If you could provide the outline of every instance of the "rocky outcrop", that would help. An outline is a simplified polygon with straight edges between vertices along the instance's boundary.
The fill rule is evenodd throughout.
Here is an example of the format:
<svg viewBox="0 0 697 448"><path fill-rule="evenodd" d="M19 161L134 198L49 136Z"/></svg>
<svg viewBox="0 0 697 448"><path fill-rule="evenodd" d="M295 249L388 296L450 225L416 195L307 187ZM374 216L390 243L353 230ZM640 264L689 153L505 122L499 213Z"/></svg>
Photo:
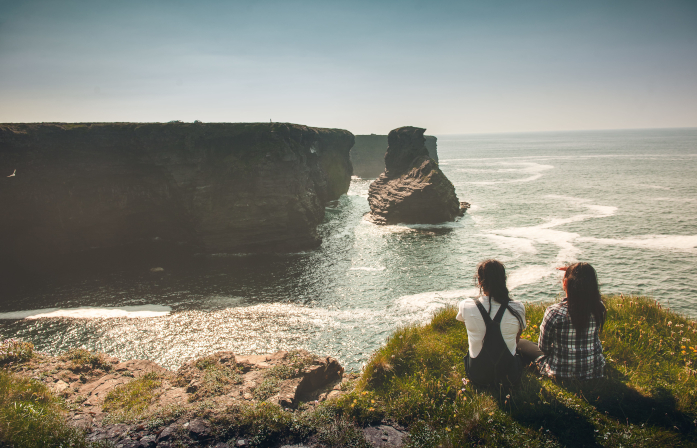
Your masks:
<svg viewBox="0 0 697 448"><path fill-rule="evenodd" d="M89 441L107 441L122 447L215 446L216 438L221 436L220 426L214 423L242 409L250 409L261 403L276 404L288 409L294 409L302 402L315 406L322 401L335 399L348 391L349 380L356 378L357 374L344 374L344 369L334 358L316 356L302 350L288 352L282 351L267 355L241 356L225 351L192 360L173 373L148 360L133 360L121 362L115 358L78 349L57 357L39 354L29 361L3 367L45 383L51 391L64 399L68 409L67 422L87 432ZM122 397L132 397L134 393L148 398L145 403L131 408L134 398L121 402ZM206 409L205 418L201 415L201 409ZM219 443L224 443L229 438L225 437Z"/></svg>
<svg viewBox="0 0 697 448"><path fill-rule="evenodd" d="M217 253L296 250L314 247L321 243L315 228L323 220L325 203L347 192L352 170L348 153L355 139L348 131L279 123L173 123L0 124L0 202L3 206L0 222L0 251L7 266L23 266L29 270L48 268L61 264L65 255L110 250L139 253L156 251L158 247L186 248L198 253ZM16 177L4 177L16 170Z"/></svg>
<svg viewBox="0 0 697 448"><path fill-rule="evenodd" d="M350 152L351 161L353 166L353 174L359 177L367 179L376 178L384 171L384 159L388 144L388 139L387 135L380 135L373 134L369 135L355 135L355 143ZM437 138L434 136L424 136L425 140L425 145L431 158L438 162L437 143Z"/></svg>
<svg viewBox="0 0 697 448"><path fill-rule="evenodd" d="M437 162L430 158L424 144L424 129L413 127L403 127L391 131L388 137L388 148L384 158L385 170L370 186L368 200L371 208L370 219L378 224L417 223L438 223L453 220L464 213L453 186L438 167Z"/></svg>

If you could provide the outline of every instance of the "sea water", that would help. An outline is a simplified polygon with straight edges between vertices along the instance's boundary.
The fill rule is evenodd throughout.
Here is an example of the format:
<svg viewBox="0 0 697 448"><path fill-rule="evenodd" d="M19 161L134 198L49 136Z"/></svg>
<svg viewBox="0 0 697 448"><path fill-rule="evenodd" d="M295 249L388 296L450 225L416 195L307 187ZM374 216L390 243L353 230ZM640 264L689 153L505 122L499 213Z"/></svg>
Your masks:
<svg viewBox="0 0 697 448"><path fill-rule="evenodd" d="M591 263L597 270L603 293L645 294L682 313L697 317L697 129L680 129L441 136L437 139L441 168L455 186L459 199L473 204L464 217L455 222L436 225L377 226L365 220L370 179L353 179L348 194L327 208L326 219L319 229L324 241L319 249L299 253L268 255L223 254L201 257L194 265L157 272L115 272L109 276L61 282L23 296L4 298L0 312L0 337L17 337L33 342L39 350L55 354L77 346L105 352L123 359L145 358L174 369L190 358L220 350L257 354L297 348L335 357L350 369L358 369L396 327L427 321L435 310L479 293L473 279L477 262L493 257L506 264L509 289L516 300L543 303L561 298L561 273L554 268L577 260Z"/></svg>

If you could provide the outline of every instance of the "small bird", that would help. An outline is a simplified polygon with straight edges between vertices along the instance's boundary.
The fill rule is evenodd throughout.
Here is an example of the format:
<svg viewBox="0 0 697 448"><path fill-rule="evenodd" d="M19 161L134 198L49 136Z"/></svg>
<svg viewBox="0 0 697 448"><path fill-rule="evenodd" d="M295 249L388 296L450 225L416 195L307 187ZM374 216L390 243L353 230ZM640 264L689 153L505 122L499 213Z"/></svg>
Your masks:
<svg viewBox="0 0 697 448"><path fill-rule="evenodd" d="M7 176L8 178L11 177L15 177L16 175L16 168L13 173L11 175Z"/></svg>

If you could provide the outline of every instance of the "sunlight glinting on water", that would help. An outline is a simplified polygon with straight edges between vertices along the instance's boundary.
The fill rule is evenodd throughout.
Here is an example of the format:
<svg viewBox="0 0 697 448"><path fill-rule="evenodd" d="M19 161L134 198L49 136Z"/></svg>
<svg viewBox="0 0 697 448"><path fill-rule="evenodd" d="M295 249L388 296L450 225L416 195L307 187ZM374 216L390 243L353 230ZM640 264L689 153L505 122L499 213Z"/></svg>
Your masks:
<svg viewBox="0 0 697 448"><path fill-rule="evenodd" d="M464 217L456 222L433 225L376 226L363 217L370 210L366 199L371 179L353 178L348 194L330 208L319 230L324 242L319 249L290 254L262 255L220 254L202 259L193 267L179 270L165 266L161 274L115 272L110 279L75 281L30 297L19 297L0 311L0 337L19 337L34 342L38 349L56 353L79 345L123 358L148 358L174 369L188 359L218 350L257 354L302 347L318 354L334 356L350 369L358 369L394 329L410 323L425 321L438 309L479 293L472 280L477 262L494 257L506 263L509 288L514 298L525 301L551 301L561 296L559 265L584 260L596 266L603 293L647 294L679 311L697 316L697 277L697 167L697 130L667 130L443 137L437 142L442 169L454 184L459 198L473 204Z"/></svg>

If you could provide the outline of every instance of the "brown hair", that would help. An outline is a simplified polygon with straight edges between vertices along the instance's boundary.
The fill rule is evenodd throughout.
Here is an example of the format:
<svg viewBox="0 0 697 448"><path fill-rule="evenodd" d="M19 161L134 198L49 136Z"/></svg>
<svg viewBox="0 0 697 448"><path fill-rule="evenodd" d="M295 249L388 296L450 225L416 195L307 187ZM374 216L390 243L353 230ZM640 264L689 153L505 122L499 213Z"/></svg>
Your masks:
<svg viewBox="0 0 697 448"><path fill-rule="evenodd" d="M511 314L519 321L519 325L521 329L525 326L522 318L519 313L510 307L509 302L511 301L506 283L506 277L505 268L503 264L497 260L493 259L488 259L478 264L475 279L477 283L489 296L489 313L491 310L491 301L492 299L501 305L506 307Z"/></svg>
<svg viewBox="0 0 697 448"><path fill-rule="evenodd" d="M589 325L591 315L593 315L595 321L601 330L604 324L606 316L606 309L602 301L599 289L596 271L590 264L583 262L579 262L571 265L567 267L564 278L567 282L566 289L569 316L572 324L577 331L584 331Z"/></svg>

